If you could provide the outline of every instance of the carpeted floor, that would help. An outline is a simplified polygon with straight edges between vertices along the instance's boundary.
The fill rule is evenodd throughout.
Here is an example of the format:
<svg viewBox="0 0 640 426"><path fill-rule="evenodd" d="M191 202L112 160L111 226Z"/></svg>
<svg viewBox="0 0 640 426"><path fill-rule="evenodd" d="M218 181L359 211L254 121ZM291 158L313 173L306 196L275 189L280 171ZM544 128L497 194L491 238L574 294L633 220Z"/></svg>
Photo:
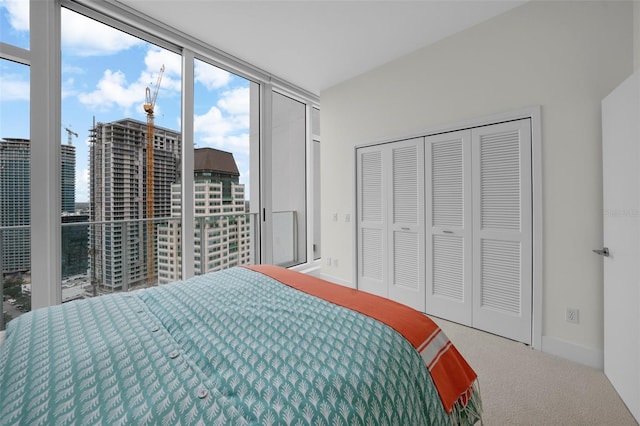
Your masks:
<svg viewBox="0 0 640 426"><path fill-rule="evenodd" d="M598 370L534 350L526 345L436 318L433 318L478 374L484 412L483 421L484 426L546 425L579 426L633 426L638 425L602 371Z"/></svg>

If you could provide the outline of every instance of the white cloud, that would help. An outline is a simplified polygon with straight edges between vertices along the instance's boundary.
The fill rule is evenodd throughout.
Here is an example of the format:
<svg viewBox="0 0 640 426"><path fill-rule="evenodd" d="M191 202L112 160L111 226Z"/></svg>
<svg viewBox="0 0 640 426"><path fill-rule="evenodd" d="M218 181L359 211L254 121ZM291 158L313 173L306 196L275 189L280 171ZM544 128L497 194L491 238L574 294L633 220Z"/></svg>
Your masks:
<svg viewBox="0 0 640 426"><path fill-rule="evenodd" d="M64 99L75 96L78 92L74 89L75 79L71 77L72 78L66 78L68 79L62 81L62 88L61 93L62 99Z"/></svg>
<svg viewBox="0 0 640 426"><path fill-rule="evenodd" d="M226 86L231 80L231 74L228 72L212 65L199 61L195 61L194 70L194 78L196 82L200 82L202 84L209 90L214 90Z"/></svg>
<svg viewBox="0 0 640 426"><path fill-rule="evenodd" d="M223 150L238 153L247 153L249 149L249 90L245 88L237 88L223 93L216 105L211 107L205 114L195 116L194 123L194 129L197 144L212 146Z"/></svg>
<svg viewBox="0 0 640 426"><path fill-rule="evenodd" d="M249 152L249 139L250 141L249 132L236 135L232 136L228 136L225 140L225 147L227 151L234 152Z"/></svg>
<svg viewBox="0 0 640 426"><path fill-rule="evenodd" d="M13 29L20 31L29 31L29 0L0 0L0 6L4 7L8 11L10 24Z"/></svg>
<svg viewBox="0 0 640 426"><path fill-rule="evenodd" d="M19 74L8 74L2 73L0 79L0 101L30 101L30 85L29 81Z"/></svg>
<svg viewBox="0 0 640 426"><path fill-rule="evenodd" d="M247 87L240 87L224 93L218 102L218 106L231 114L236 114L245 115L248 117L250 109L250 89Z"/></svg>
<svg viewBox="0 0 640 426"><path fill-rule="evenodd" d="M65 74L74 74L81 75L86 74L86 70L85 69L78 66L74 66L67 63L63 63L62 66L62 73Z"/></svg>
<svg viewBox="0 0 640 426"><path fill-rule="evenodd" d="M221 110L217 107L213 105L205 114L199 115L195 115L194 120L194 133L200 133L206 136L202 139L218 140L231 131L232 129L229 122L223 118Z"/></svg>
<svg viewBox="0 0 640 426"><path fill-rule="evenodd" d="M79 101L91 110L100 111L107 111L115 107L120 108L124 113L129 113L134 105L139 105L141 110L144 101L145 85L138 81L131 84L127 82L125 74L120 71L114 71L107 69L104 73L95 90L88 93L80 93L78 96Z"/></svg>
<svg viewBox="0 0 640 426"><path fill-rule="evenodd" d="M79 101L91 110L98 111L107 111L113 108L119 108L125 116L134 113L144 114L142 105L145 101L146 90L148 86L152 96L155 89L161 66L165 64L165 72L161 82L161 93L160 98L173 96L181 91L180 64L180 56L172 52L160 49L154 46L149 49L145 58L146 69L142 70L135 81L129 82L126 75L120 70L115 71L107 69L93 91L80 93L78 97ZM155 110L155 115L160 117L162 101L157 103Z"/></svg>
<svg viewBox="0 0 640 426"><path fill-rule="evenodd" d="M179 93L181 90L181 81L182 65L180 55L167 50L152 46L148 51L144 60L146 68L141 74L139 80L146 83L153 94L161 67L164 65L165 69L161 84L162 91L170 90Z"/></svg>
<svg viewBox="0 0 640 426"><path fill-rule="evenodd" d="M61 13L62 25L62 45L66 52L80 56L94 56L115 54L120 51L125 50L137 45L142 45L143 41L124 32L120 31L77 13L71 11L63 8Z"/></svg>

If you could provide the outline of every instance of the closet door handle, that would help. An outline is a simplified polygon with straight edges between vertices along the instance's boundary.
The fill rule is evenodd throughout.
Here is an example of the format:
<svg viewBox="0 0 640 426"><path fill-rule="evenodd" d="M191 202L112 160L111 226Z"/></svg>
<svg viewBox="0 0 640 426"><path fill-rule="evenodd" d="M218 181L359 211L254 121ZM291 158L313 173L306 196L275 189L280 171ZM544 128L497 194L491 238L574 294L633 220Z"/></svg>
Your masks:
<svg viewBox="0 0 640 426"><path fill-rule="evenodd" d="M450 230L444 230L441 232L448 234L453 234L454 232Z"/></svg>

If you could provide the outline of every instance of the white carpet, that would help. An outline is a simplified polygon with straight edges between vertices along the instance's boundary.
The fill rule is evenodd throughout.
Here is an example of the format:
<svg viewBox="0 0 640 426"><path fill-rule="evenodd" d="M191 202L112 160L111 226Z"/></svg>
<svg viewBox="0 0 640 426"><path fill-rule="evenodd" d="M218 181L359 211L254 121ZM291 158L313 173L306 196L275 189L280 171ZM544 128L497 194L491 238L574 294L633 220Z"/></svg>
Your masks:
<svg viewBox="0 0 640 426"><path fill-rule="evenodd" d="M478 374L484 412L484 426L528 425L599 426L603 425L622 426L633 426L638 425L602 371L598 370L534 350L526 345L436 318L433 318Z"/></svg>

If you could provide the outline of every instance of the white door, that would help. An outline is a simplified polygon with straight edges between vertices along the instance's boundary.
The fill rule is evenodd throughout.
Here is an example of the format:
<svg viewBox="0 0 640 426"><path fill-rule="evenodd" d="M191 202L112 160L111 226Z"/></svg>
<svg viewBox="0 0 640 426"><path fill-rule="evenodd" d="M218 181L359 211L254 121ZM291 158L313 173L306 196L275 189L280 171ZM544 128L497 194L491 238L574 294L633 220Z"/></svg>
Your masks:
<svg viewBox="0 0 640 426"><path fill-rule="evenodd" d="M426 198L429 204L426 210L427 290L427 313L526 343L531 344L532 286L532 239L531 134L529 118L426 137Z"/></svg>
<svg viewBox="0 0 640 426"><path fill-rule="evenodd" d="M386 260L384 247L387 245L386 240L385 223L387 214L384 197L384 187L385 175L383 165L383 147L377 146L357 149L357 205L358 289L382 296L387 297L386 271L384 265Z"/></svg>
<svg viewBox="0 0 640 426"><path fill-rule="evenodd" d="M605 373L635 418L640 422L640 289L640 172L640 76L637 72L602 101L603 153L603 205L604 209L603 236L604 245L609 251L609 256L604 258L604 369Z"/></svg>
<svg viewBox="0 0 640 426"><path fill-rule="evenodd" d="M387 230L389 245L389 280L388 297L422 312L425 312L425 288L424 213L424 148L423 137L394 143L387 146L389 150L388 158L390 169L388 184L387 208L389 221Z"/></svg>
<svg viewBox="0 0 640 426"><path fill-rule="evenodd" d="M529 118L472 129L473 231L473 326L527 344L531 344L532 298L532 197L531 174L531 131Z"/></svg>
<svg viewBox="0 0 640 426"><path fill-rule="evenodd" d="M357 178L358 288L365 291L395 300L423 312L425 311L424 258L424 152L423 137L376 146L357 149Z"/></svg>
<svg viewBox="0 0 640 426"><path fill-rule="evenodd" d="M471 158L471 130L464 130L425 137L425 154L426 196L427 201L426 224L426 312L430 314L469 326L472 326L472 261Z"/></svg>

